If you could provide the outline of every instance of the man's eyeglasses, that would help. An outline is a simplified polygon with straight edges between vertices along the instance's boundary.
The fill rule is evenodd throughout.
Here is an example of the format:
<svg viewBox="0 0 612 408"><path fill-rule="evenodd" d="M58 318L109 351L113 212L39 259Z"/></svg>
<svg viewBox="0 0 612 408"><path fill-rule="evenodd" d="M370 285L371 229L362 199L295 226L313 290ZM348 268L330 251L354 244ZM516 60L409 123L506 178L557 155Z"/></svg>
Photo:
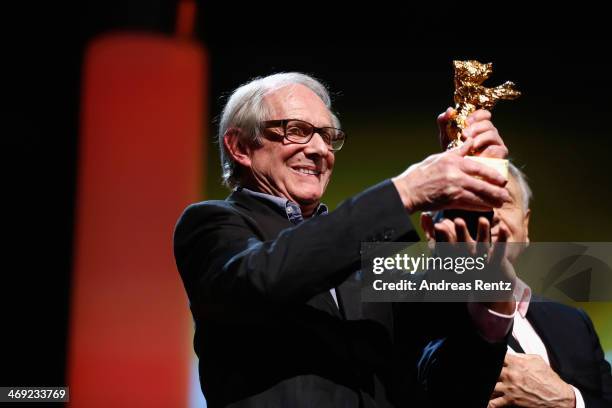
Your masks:
<svg viewBox="0 0 612 408"><path fill-rule="evenodd" d="M281 120L273 120L261 122L264 129L273 128L282 128L284 138L294 143L301 144L305 144L309 142L315 133L318 133L332 151L337 151L341 149L346 139L346 133L340 129L331 127L317 127L305 121L294 119L285 119Z"/></svg>

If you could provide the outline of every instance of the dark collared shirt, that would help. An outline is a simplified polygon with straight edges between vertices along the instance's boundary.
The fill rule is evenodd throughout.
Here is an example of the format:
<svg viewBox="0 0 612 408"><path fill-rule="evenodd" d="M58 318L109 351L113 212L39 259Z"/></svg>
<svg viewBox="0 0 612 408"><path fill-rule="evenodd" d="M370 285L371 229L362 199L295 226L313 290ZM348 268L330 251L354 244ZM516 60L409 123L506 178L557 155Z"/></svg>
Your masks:
<svg viewBox="0 0 612 408"><path fill-rule="evenodd" d="M304 221L300 206L299 205L285 198L280 197L247 189L239 186L238 190L250 195L275 204L281 211L284 211L289 221L290 221L295 225L297 225ZM314 212L312 216L316 216L323 215L328 213L328 208L325 204L321 203Z"/></svg>

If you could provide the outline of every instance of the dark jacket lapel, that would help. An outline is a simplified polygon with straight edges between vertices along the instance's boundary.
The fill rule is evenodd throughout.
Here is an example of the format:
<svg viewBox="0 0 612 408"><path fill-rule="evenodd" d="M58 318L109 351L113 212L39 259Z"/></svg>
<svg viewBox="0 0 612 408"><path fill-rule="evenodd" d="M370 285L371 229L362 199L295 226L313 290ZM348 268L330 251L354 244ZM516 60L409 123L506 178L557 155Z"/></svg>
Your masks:
<svg viewBox="0 0 612 408"><path fill-rule="evenodd" d="M258 199L236 189L226 200L234 205L237 211L244 215L249 222L259 234L262 241L272 240L276 238L282 230L296 226L287 218L286 213L282 212L273 203ZM341 313L332 296L330 291L325 291L310 299L307 303L311 306L329 313L339 318L343 318Z"/></svg>

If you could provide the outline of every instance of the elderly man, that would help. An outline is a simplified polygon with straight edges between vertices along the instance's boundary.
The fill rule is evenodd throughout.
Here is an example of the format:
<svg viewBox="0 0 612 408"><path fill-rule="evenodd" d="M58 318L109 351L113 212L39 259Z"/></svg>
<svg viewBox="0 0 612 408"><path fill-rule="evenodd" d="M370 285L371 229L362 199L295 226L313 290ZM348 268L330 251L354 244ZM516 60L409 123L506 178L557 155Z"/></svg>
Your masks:
<svg viewBox="0 0 612 408"><path fill-rule="evenodd" d="M583 311L543 299L531 302L532 295L528 286L518 278L515 293L518 302L512 333L503 367L488 408L495 408L509 406L527 407L576 408L600 408L612 406L612 378L610 364L606 361L597 335L587 314ZM510 179L507 186L512 200L495 210L490 231L492 242L497 241L501 227L508 231L507 242L513 242L508 251L508 260L515 262L525 244L529 243L529 223L531 212L529 205L532 193L524 175L517 167L510 163ZM430 215L422 213L421 220L426 236L431 240L437 239L450 242L472 241L463 219L445 220L434 224ZM489 231L488 221L483 218L481 222L481 231Z"/></svg>
<svg viewBox="0 0 612 408"><path fill-rule="evenodd" d="M321 201L332 174L337 154L347 139L331 109L328 92L318 81L300 73L284 73L257 79L237 89L229 98L222 114L218 135L225 183L235 191L224 201L207 201L189 206L177 223L174 240L176 261L188 295L196 326L194 346L199 358L200 382L209 406L324 407L362 407L399 405L418 398L413 379L416 375L415 361L399 358L406 354L401 338L410 337L409 323L396 305L389 303L361 303L358 283L350 277L359 269L361 241L415 241L419 239L408 215L416 211L444 209L450 206L470 210L485 210L500 206L511 199L505 187L506 180L494 170L463 157L470 151L478 151L482 156L503 157L508 153L487 111L475 111L465 132L466 142L461 148L431 156L402 173L351 198L330 213ZM501 336L485 332L463 304L456 306L457 316L446 315L463 328L450 334L427 362L433 389L444 388L445 377L441 371L463 357L449 350L461 349L480 353L483 361L463 369L464 375L453 380L451 399L463 406L485 406L501 369L511 319L502 322ZM514 301L488 305L493 312L508 313L515 308ZM439 117L442 130L448 117L448 112Z"/></svg>

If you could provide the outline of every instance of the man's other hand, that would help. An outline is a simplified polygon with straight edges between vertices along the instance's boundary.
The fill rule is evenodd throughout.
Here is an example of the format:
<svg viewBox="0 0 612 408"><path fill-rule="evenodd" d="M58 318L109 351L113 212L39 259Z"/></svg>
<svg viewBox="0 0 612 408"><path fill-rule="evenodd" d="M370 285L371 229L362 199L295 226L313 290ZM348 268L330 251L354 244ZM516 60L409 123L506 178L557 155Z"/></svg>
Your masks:
<svg viewBox="0 0 612 408"><path fill-rule="evenodd" d="M487 408L494 408L510 406L527 407L547 407L554 408L575 407L575 394L573 388L562 380L540 356L536 355L507 353L501 373Z"/></svg>
<svg viewBox="0 0 612 408"><path fill-rule="evenodd" d="M487 269L497 271L507 281L515 281L516 274L513 266L506 257L507 243L509 232L506 226L501 225L499 229L498 238L493 244L490 240L490 223L484 216L479 218L477 240L472 239L464 220L460 218L453 220L445 219L434 224L430 214L421 214L421 220L422 226L428 238L435 238L435 242L445 242L451 244L463 243L470 256L478 256L484 253L487 255ZM495 302L483 302L484 306L499 313L511 315L515 312L516 303L512 295L505 299L500 299Z"/></svg>

